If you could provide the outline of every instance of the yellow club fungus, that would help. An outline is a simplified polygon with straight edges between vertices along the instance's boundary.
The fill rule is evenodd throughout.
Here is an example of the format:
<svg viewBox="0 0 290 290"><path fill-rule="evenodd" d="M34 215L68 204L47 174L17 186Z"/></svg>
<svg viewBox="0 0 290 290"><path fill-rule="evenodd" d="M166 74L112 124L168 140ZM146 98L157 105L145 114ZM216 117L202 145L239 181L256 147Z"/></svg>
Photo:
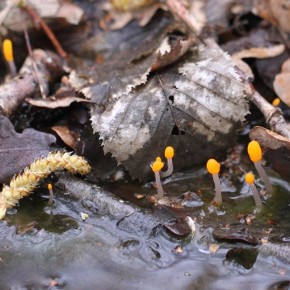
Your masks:
<svg viewBox="0 0 290 290"><path fill-rule="evenodd" d="M3 54L4 58L8 65L10 72L13 77L16 76L17 72L16 67L14 61L13 52L13 48L12 41L9 39L5 39L3 42Z"/></svg>
<svg viewBox="0 0 290 290"><path fill-rule="evenodd" d="M272 102L272 104L274 107L278 107L280 105L281 101L279 98L275 98Z"/></svg>
<svg viewBox="0 0 290 290"><path fill-rule="evenodd" d="M152 171L154 172L155 176L157 191L157 199L159 200L163 198L164 194L164 193L161 182L160 175L160 170L164 167L164 163L162 161L160 157L157 157L156 159L151 166Z"/></svg>
<svg viewBox="0 0 290 290"><path fill-rule="evenodd" d="M165 149L164 154L167 160L167 170L165 172L161 172L160 174L162 178L163 178L167 177L171 175L173 171L173 162L172 160L174 156L174 148L171 146L167 146Z"/></svg>
<svg viewBox="0 0 290 290"><path fill-rule="evenodd" d="M257 208L262 208L262 202L258 191L256 186L255 185L255 177L253 173L250 172L246 174L245 177L244 176L246 182L250 187L252 191L255 202Z"/></svg>
<svg viewBox="0 0 290 290"><path fill-rule="evenodd" d="M254 164L258 172L266 187L266 190L268 194L271 194L273 190L272 187L270 180L265 170L262 166L261 162L262 158L262 151L260 145L257 141L251 141L248 145L247 151L251 160Z"/></svg>
<svg viewBox="0 0 290 290"><path fill-rule="evenodd" d="M51 207L53 204L54 195L53 192L52 185L50 182L47 186L47 188L49 192L49 200L47 206Z"/></svg>
<svg viewBox="0 0 290 290"><path fill-rule="evenodd" d="M212 174L215 186L215 196L213 200L213 203L220 204L222 203L221 187L220 180L218 174L220 171L220 163L215 160L216 159L209 159L206 165L208 172Z"/></svg>

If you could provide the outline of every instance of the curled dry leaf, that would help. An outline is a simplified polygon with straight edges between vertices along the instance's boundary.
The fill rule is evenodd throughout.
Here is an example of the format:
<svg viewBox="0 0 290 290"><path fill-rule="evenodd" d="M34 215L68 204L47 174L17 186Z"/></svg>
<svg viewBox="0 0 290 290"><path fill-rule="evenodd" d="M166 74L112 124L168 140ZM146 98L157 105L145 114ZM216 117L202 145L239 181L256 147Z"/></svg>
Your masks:
<svg viewBox="0 0 290 290"><path fill-rule="evenodd" d="M290 181L290 174L289 176L290 168L290 139L284 137L274 132L269 130L262 127L256 126L251 130L250 135L251 140L257 140L261 145L266 152L264 156L268 160L270 161L272 166L273 170L279 173L286 180Z"/></svg>
<svg viewBox="0 0 290 290"><path fill-rule="evenodd" d="M14 175L23 169L31 163L37 158L41 157L45 155L49 152L50 145L56 141L55 137L53 135L40 132L33 129L26 129L20 134L15 131L13 126L9 119L0 115L0 137L1 141L0 146L0 157L1 161L0 166L0 182L3 183L3 182L7 183L12 177Z"/></svg>
<svg viewBox="0 0 290 290"><path fill-rule="evenodd" d="M89 103L91 102L87 100L79 97L76 97L73 93L72 95L68 95L59 97L51 97L44 99L36 99L26 98L25 101L30 104L37 107L41 107L45 108L52 109L63 107L67 107L71 105L74 102L81 102L85 103L85 102Z"/></svg>
<svg viewBox="0 0 290 290"><path fill-rule="evenodd" d="M76 5L67 1L53 0L47 1L29 0L29 4L32 8L36 10L40 17L45 18L49 22L50 20L55 22L57 18L58 19L64 19L70 24L77 25L81 21L83 14L83 10ZM7 1L1 1L0 6L0 23L6 28L13 31L23 31L25 27L27 29L33 27L33 23L30 17L22 10L16 5L14 0L9 0Z"/></svg>
<svg viewBox="0 0 290 290"><path fill-rule="evenodd" d="M273 58L281 55L285 50L285 45L281 44L276 45L276 42L271 42L270 40L269 31L264 29L258 29L249 33L249 35L228 42L222 46L226 51L230 53L233 59L237 65L248 77L248 79L252 80L254 79L254 75L251 69L247 63L243 61L244 58L248 58L263 59ZM260 73L260 77L266 71L268 71L265 69ZM267 69L273 71L273 67Z"/></svg>
<svg viewBox="0 0 290 290"><path fill-rule="evenodd" d="M84 141L79 137L81 137L80 130L74 126L70 126L67 124L63 125L56 125L51 127L51 128L61 139L66 145L73 149L76 153L76 154L81 155L84 153Z"/></svg>
<svg viewBox="0 0 290 290"><path fill-rule="evenodd" d="M283 31L289 34L290 30L290 24L289 20L290 16L290 4L288 0L255 0L254 4L254 8L253 11L258 15L271 23L276 26Z"/></svg>
<svg viewBox="0 0 290 290"><path fill-rule="evenodd" d="M176 148L175 164L177 169L191 166L198 163L203 162L218 150L225 147L234 140L233 134L240 125L248 111L248 105L244 98L248 88L243 82L229 56L218 47L213 40L206 40L206 46L200 45L190 60L176 65L166 72L158 74L148 80L146 84L137 87L129 93L120 87L119 98L113 97L108 105L100 111L99 105L92 109L92 124L94 131L99 133L103 142L105 154L109 152L121 163L126 166L133 178L146 178L151 175L149 164L157 156L161 154L165 147L169 144Z"/></svg>
<svg viewBox="0 0 290 290"><path fill-rule="evenodd" d="M290 106L290 59L289 59L285 61L282 66L281 73L277 74L274 81L273 86L274 84L274 89L276 93L281 99L281 100L289 106Z"/></svg>

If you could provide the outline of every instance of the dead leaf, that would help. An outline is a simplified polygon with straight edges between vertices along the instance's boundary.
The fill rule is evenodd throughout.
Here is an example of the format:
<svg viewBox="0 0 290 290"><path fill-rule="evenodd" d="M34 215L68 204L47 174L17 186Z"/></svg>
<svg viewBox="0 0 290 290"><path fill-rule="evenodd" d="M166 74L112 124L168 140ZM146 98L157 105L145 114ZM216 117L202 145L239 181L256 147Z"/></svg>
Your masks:
<svg viewBox="0 0 290 290"><path fill-rule="evenodd" d="M281 73L277 74L274 81L273 86L274 84L274 89L276 93L284 103L290 106L290 59L289 59L285 61L282 66Z"/></svg>
<svg viewBox="0 0 290 290"><path fill-rule="evenodd" d="M276 26L280 29L289 34L290 30L290 25L289 21L290 15L290 4L288 0L256 0L254 3L254 9L253 11L258 15L271 23Z"/></svg>
<svg viewBox="0 0 290 290"><path fill-rule="evenodd" d="M163 42L167 43L167 50L166 48L164 52L162 49L162 45L157 51L157 58L155 62L151 66L151 71L155 71L168 65L175 62L177 60L186 53L193 44L194 43L194 39L190 37L191 38L185 39L181 39L179 36L173 43L169 43L169 41L167 37Z"/></svg>
<svg viewBox="0 0 290 290"><path fill-rule="evenodd" d="M239 38L235 40L230 41L223 45L222 48L229 52L239 68L247 75L249 80L253 80L254 75L250 67L241 59L248 58L256 58L256 65L259 71L259 75L264 81L265 79L265 84L269 84L273 83L269 79L268 73L272 72L271 73L271 77L275 72L277 67L279 67L279 63L278 58L282 58L285 53L285 44L277 44L277 40L273 39L271 42L270 31L268 30L260 28L250 32L248 35ZM260 70L260 65L264 67Z"/></svg>
<svg viewBox="0 0 290 290"><path fill-rule="evenodd" d="M9 119L3 116L0 116L0 137L1 141L0 146L0 157L1 161L0 170L0 183L8 183L14 174L18 173L30 164L37 158L42 156L47 155L50 149L50 145L56 141L55 137L53 135L41 132L35 130L30 128L26 129L20 134L15 131L13 126Z"/></svg>
<svg viewBox="0 0 290 290"><path fill-rule="evenodd" d="M66 145L73 149L75 153L79 155L83 155L84 151L84 147L85 145L83 140L81 140L81 133L78 127L76 126L70 126L67 124L65 125L60 125L52 126L51 128L61 139Z"/></svg>
<svg viewBox="0 0 290 290"><path fill-rule="evenodd" d="M221 47L228 52L236 57L241 58L265 58L272 57L282 54L286 47L282 44L278 44L276 39L272 41L268 30L260 28L252 31L247 35L231 41L229 41Z"/></svg>
<svg viewBox="0 0 290 290"><path fill-rule="evenodd" d="M233 56L241 59L242 58L268 58L277 56L283 53L285 49L285 45L281 44L279 44L272 47L267 48L259 47L254 47L240 51L240 52L233 54Z"/></svg>
<svg viewBox="0 0 290 290"><path fill-rule="evenodd" d="M103 23L105 23L105 27L109 27L109 29L114 30L122 29L132 21L137 20L140 26L144 27L149 23L159 8L160 9L167 10L165 5L155 0L125 1L113 0L112 3L108 3L108 2L103 5L103 9L108 13L107 19L109 22L104 19Z"/></svg>
<svg viewBox="0 0 290 290"><path fill-rule="evenodd" d="M286 180L290 181L290 174L289 176L290 168L290 140L274 132L259 126L255 126L251 131L249 135L252 140L257 140L261 145L265 153L265 157L271 164L272 169L281 175Z"/></svg>
<svg viewBox="0 0 290 290"><path fill-rule="evenodd" d="M243 83L231 60L212 40L208 40L206 46L200 45L197 51L190 60L176 66L171 69L152 78L144 85L139 86L129 93L120 86L118 97L112 96L109 105L103 107L97 106L92 109L92 124L94 131L99 133L104 145L104 153L109 152L128 169L133 178L145 178L151 175L149 164L155 157L160 155L167 145L171 145L176 148L176 155L175 164L177 168L188 167L206 160L218 149L225 148L233 139L234 130L240 125L248 111L248 105L244 98L247 88Z"/></svg>
<svg viewBox="0 0 290 290"><path fill-rule="evenodd" d="M58 19L65 19L67 23L75 25L79 23L82 19L83 13L82 9L75 4L71 3L68 1L53 0L40 2L36 0L29 0L29 5L34 9L35 9L41 18L45 18L48 22L53 21L55 22ZM34 26L32 21L30 17L22 10L16 5L14 0L7 0L9 1L4 1L0 4L0 22L6 29L14 31L23 31L24 28L28 29ZM2 10L4 15L1 15Z"/></svg>
<svg viewBox="0 0 290 290"><path fill-rule="evenodd" d="M37 107L41 107L45 108L52 109L63 107L67 107L71 105L74 102L90 103L91 102L87 100L79 97L76 97L73 93L72 95L57 97L51 97L44 99L36 99L26 98L25 101L30 104Z"/></svg>
<svg viewBox="0 0 290 290"><path fill-rule="evenodd" d="M122 30L105 32L101 32L94 36L78 47L79 54L85 59L89 56L95 57L100 55L103 60L102 64L83 62L83 70L78 62L78 70L73 72L69 77L72 86L78 90L95 85L96 82L99 86L103 82L112 89L119 83L131 85L145 82L151 66L156 60L159 52L159 48L169 32L173 29L172 20L162 16L161 18L152 22L144 28L139 26L136 22L132 22ZM87 91L84 91L85 96L90 99Z"/></svg>

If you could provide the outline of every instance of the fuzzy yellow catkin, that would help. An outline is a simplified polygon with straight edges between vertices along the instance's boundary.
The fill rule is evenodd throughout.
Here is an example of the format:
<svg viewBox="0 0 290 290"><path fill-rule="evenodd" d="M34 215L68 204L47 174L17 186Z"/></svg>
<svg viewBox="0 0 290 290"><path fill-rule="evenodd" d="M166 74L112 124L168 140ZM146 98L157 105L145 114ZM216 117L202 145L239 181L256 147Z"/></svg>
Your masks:
<svg viewBox="0 0 290 290"><path fill-rule="evenodd" d="M136 10L141 9L154 3L154 2L158 2L155 0L111 0L112 5L115 9L126 12L132 11Z"/></svg>
<svg viewBox="0 0 290 290"><path fill-rule="evenodd" d="M35 189L38 184L39 180L46 178L49 174L58 170L63 170L65 169L74 174L78 173L82 175L88 174L91 170L91 168L87 161L82 157L65 152L50 152L47 157L40 158L35 161L28 167L24 169L23 173L15 176L12 179L9 186L5 185L4 184L3 189L0 195L0 220L3 219L6 213L7 209L11 208L16 205L21 198L26 196Z"/></svg>

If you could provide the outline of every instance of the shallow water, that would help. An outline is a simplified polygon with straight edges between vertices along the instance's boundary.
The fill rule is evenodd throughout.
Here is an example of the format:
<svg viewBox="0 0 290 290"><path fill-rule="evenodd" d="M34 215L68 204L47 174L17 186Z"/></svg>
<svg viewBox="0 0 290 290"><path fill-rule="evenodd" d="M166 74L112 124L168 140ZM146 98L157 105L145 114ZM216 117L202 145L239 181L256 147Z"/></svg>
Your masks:
<svg viewBox="0 0 290 290"><path fill-rule="evenodd" d="M202 175L194 176L195 182L181 178L183 189L190 190L197 186L204 189L203 199L207 202L201 207L187 210L187 214L194 211L198 221L196 234L190 237L175 236L157 223L151 211L139 211L128 227L118 216L89 213L89 219L82 221L79 212L79 202L68 197L58 197L51 209L46 207L47 198L38 193L22 201L18 210L11 210L4 222L0 223L0 275L1 289L167 289L262 289L288 289L288 281L290 281L290 265L286 262L290 251L286 246L284 263L279 255L273 255L257 246L241 243L217 242L212 237L212 228L218 224L225 224L232 219L238 222L237 213L250 213L255 209L250 195L239 199L230 199L241 190L225 193L224 204L220 210L226 212L221 215L216 211L209 213L207 200L211 198L212 192ZM289 218L289 184L276 178L272 180L276 189L272 197L265 201L263 210L253 221L252 227L271 229L272 238L280 242L290 237ZM177 180L164 186L169 191L180 187ZM211 253L208 246L212 244L218 244L219 248L216 253ZM130 185L123 185L123 190L127 187L129 191L137 189ZM199 216L202 210L207 214L202 220ZM152 192L146 186L142 190ZM142 226L142 218L147 221ZM268 224L271 218L274 224ZM200 219L205 225L200 225ZM180 251L175 250L179 247Z"/></svg>

